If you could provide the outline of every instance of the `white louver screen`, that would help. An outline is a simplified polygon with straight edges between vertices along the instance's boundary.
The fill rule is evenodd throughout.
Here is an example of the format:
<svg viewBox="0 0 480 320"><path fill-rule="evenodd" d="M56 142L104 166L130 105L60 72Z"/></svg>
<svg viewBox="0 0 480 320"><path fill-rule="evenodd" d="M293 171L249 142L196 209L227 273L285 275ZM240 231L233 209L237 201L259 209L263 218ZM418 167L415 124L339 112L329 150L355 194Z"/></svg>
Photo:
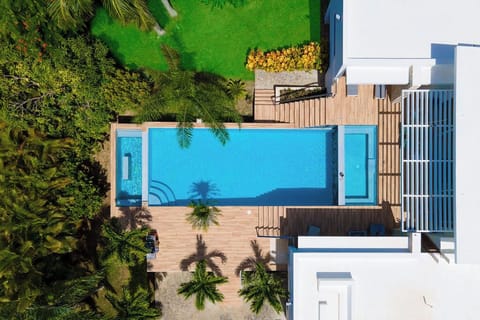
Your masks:
<svg viewBox="0 0 480 320"><path fill-rule="evenodd" d="M401 197L402 227L404 231L434 232L453 231L454 195L454 95L452 90L403 90L402 96L401 156L402 162L402 193Z"/></svg>

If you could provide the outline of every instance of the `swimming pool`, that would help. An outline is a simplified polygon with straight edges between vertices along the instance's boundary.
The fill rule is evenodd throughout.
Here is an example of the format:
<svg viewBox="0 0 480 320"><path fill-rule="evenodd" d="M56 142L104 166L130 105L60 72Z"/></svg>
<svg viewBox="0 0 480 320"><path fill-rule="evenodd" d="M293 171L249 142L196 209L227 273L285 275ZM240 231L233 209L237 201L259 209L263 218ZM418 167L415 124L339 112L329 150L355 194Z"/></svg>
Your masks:
<svg viewBox="0 0 480 320"><path fill-rule="evenodd" d="M336 162L333 152L335 130L331 128L307 129L228 129L231 139L225 146L221 145L208 129L194 129L192 145L187 149L180 148L176 138L177 131L173 128L151 128L149 132L149 174L148 205L187 205L194 199L208 200L217 205L332 205L336 203L335 179L336 175Z"/></svg>
<svg viewBox="0 0 480 320"><path fill-rule="evenodd" d="M116 202L118 206L137 206L141 204L142 196L142 138L141 131L129 130L117 131L116 152Z"/></svg>
<svg viewBox="0 0 480 320"><path fill-rule="evenodd" d="M144 202L151 206L186 206L193 200L203 200L219 206L271 206L377 205L376 140L376 126L331 126L303 129L229 129L230 141L224 146L217 141L208 129L195 128L190 148L183 149L177 144L177 128L150 128L145 131L137 130L117 130L116 165L116 206L138 206Z"/></svg>

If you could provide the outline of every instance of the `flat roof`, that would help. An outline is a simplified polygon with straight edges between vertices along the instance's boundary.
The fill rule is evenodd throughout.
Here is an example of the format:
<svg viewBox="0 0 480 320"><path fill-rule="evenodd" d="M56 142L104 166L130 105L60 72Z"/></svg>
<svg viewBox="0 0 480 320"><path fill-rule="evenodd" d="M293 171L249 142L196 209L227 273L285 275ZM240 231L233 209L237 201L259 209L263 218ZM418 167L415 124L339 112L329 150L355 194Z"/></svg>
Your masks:
<svg viewBox="0 0 480 320"><path fill-rule="evenodd" d="M478 252L478 234L480 226L480 217L479 213L480 203L480 169L479 165L480 153L478 146L480 139L480 130L478 130L478 119L480 119L480 106L478 98L478 77L480 73L480 46L458 46L456 50L455 91L456 98L455 105L456 110L455 137L455 156L456 168L454 176L456 180L455 192L456 198L456 257L457 263L475 263L480 264L480 256Z"/></svg>
<svg viewBox="0 0 480 320"><path fill-rule="evenodd" d="M449 0L332 0L327 15L335 15L335 19L342 22L340 26L334 28L343 34L338 36L341 42L340 54L342 62L335 62L332 73L336 73L345 68L347 76L347 84L410 84L415 86L433 84L445 85L453 83L454 58L455 46L462 43L480 43L480 20L477 15L480 10L480 1L466 0L458 0L453 4Z"/></svg>
<svg viewBox="0 0 480 320"><path fill-rule="evenodd" d="M480 43L480 20L477 15L480 10L480 1L460 0L453 2L446 0L344 0L344 30L345 56L349 58L379 58L424 59L435 58L437 64L453 63L454 50L452 46L461 43Z"/></svg>
<svg viewBox="0 0 480 320"><path fill-rule="evenodd" d="M351 308L351 319L388 319L392 320L415 319L477 319L480 312L480 306L477 301L480 284L480 266L449 264L440 257L438 262L428 253L413 255L409 253L369 253L293 252L292 265L293 269L293 290L291 290L294 319L310 320L319 319L319 312L328 311L328 306L334 304L340 315L335 317L331 314L321 314L327 319L348 319L346 308Z"/></svg>

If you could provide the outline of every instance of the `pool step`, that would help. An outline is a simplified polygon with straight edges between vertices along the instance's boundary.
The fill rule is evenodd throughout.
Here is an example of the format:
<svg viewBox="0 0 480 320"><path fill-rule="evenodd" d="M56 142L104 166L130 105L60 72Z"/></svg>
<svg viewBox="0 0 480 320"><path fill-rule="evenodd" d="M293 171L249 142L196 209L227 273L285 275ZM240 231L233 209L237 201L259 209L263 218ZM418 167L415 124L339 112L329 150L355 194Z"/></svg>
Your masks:
<svg viewBox="0 0 480 320"><path fill-rule="evenodd" d="M276 110L275 115L275 121L289 123L293 123L295 127L299 128L319 126L326 125L326 98L316 98L312 99L306 99L304 100L286 103L282 103L275 106Z"/></svg>
<svg viewBox="0 0 480 320"><path fill-rule="evenodd" d="M257 236L270 237L281 237L281 226L284 222L283 220L286 216L286 208L283 206L258 206L258 218L256 230L257 232Z"/></svg>

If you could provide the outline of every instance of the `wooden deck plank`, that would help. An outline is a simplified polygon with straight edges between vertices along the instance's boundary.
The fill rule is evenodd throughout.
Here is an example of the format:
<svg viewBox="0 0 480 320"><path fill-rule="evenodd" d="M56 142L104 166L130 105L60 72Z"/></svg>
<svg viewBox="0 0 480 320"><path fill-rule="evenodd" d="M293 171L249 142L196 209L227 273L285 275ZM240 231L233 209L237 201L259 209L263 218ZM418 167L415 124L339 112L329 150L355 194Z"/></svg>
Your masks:
<svg viewBox="0 0 480 320"><path fill-rule="evenodd" d="M219 288L225 296L225 303L241 303L242 299L237 296L237 291L240 287L240 279L234 274L237 267L246 257L251 257L254 253L251 246L251 241L256 241L265 254L270 251L270 239L257 238L255 227L258 221L257 207L220 207L222 214L219 220L220 225L210 227L207 233L194 230L185 220L185 214L189 212L191 208L181 207L148 207L151 221L147 222L149 226L157 230L160 242L159 253L156 259L149 260L149 271L162 272L175 272L182 271L182 260L193 254L197 253L202 240L206 249L206 253L199 252L198 258L215 250L222 252L228 260L222 265L220 258L213 258L214 262L220 269L223 275L229 277L229 282ZM194 263L188 269L194 270ZM117 214L122 218L122 210ZM270 214L270 219L274 219L274 215ZM269 266L275 270L275 265ZM273 224L274 220L269 222Z"/></svg>
<svg viewBox="0 0 480 320"><path fill-rule="evenodd" d="M359 96L346 96L345 77L339 79L333 96L322 98L289 103L289 116L285 115L285 122L290 122L295 127L301 127L317 125L378 125L378 204L386 203L391 207L396 219L400 219L400 145L399 141L400 119L400 104L391 102L389 96L385 99L374 99L373 85L365 85L359 86Z"/></svg>

